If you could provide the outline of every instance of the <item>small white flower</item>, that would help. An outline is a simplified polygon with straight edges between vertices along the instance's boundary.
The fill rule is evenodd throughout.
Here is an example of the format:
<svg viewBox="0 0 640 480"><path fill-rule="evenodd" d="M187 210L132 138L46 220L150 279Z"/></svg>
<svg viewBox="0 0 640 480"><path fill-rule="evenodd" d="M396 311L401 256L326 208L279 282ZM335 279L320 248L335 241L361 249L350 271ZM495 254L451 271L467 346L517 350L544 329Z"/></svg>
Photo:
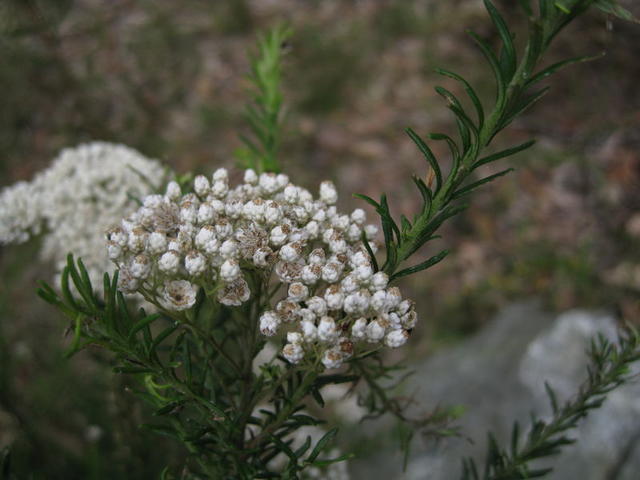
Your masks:
<svg viewBox="0 0 640 480"><path fill-rule="evenodd" d="M316 317L315 313L309 309L307 308L302 308L298 311L298 315L302 321L314 322Z"/></svg>
<svg viewBox="0 0 640 480"><path fill-rule="evenodd" d="M392 310L398 306L402 300L401 292L398 287L393 287L387 290L386 302L385 306L388 310Z"/></svg>
<svg viewBox="0 0 640 480"><path fill-rule="evenodd" d="M377 290L373 295L370 302L371 308L378 312L382 312L387 304L387 292L384 290Z"/></svg>
<svg viewBox="0 0 640 480"><path fill-rule="evenodd" d="M216 181L212 184L211 189L211 195L215 198L221 199L222 198L228 193L228 185L226 181Z"/></svg>
<svg viewBox="0 0 640 480"><path fill-rule="evenodd" d="M122 256L123 250L121 246L115 242L109 241L107 245L107 250L109 259L113 260L117 260Z"/></svg>
<svg viewBox="0 0 640 480"><path fill-rule="evenodd" d="M220 267L220 277L223 281L227 282L231 282L235 280L240 277L241 272L240 267L237 261L233 259L227 259Z"/></svg>
<svg viewBox="0 0 640 480"><path fill-rule="evenodd" d="M401 324L405 329L410 330L414 328L415 328L417 321L417 314L414 310L410 310L410 311L401 317Z"/></svg>
<svg viewBox="0 0 640 480"><path fill-rule="evenodd" d="M220 247L220 243L218 239L216 238L212 238L212 239L206 242L202 248L205 253L210 256L215 256L218 252ZM220 259L222 257L218 255ZM215 263L211 263L214 264L215 266ZM220 264L222 263L221 261Z"/></svg>
<svg viewBox="0 0 640 480"><path fill-rule="evenodd" d="M178 200L181 195L181 189L178 183L174 181L172 181L167 184L166 191L166 197L171 200Z"/></svg>
<svg viewBox="0 0 640 480"><path fill-rule="evenodd" d="M203 198L207 196L210 190L210 183L208 179L203 175L197 175L194 180L194 190L197 195Z"/></svg>
<svg viewBox="0 0 640 480"><path fill-rule="evenodd" d="M226 219L222 218L217 221L215 225L216 233L219 238L224 239L230 237L233 233L233 226Z"/></svg>
<svg viewBox="0 0 640 480"><path fill-rule="evenodd" d="M234 240L230 239L225 241L224 241L220 247L219 252L222 257L226 259L230 259L237 258L238 254L238 243Z"/></svg>
<svg viewBox="0 0 640 480"><path fill-rule="evenodd" d="M285 230L289 230L280 226L276 226L271 230L270 235L270 243L275 246L280 246L284 244L287 240L288 234Z"/></svg>
<svg viewBox="0 0 640 480"><path fill-rule="evenodd" d="M128 235L121 227L117 227L107 232L107 239L112 242L122 247L126 246L128 242Z"/></svg>
<svg viewBox="0 0 640 480"><path fill-rule="evenodd" d="M354 274L361 284L367 284L373 275L373 269L368 265L360 265L354 270Z"/></svg>
<svg viewBox="0 0 640 480"><path fill-rule="evenodd" d="M329 343L336 340L339 336L339 332L336 326L335 322L333 318L328 316L321 317L321 319L319 324L317 328L317 332L319 340L324 342Z"/></svg>
<svg viewBox="0 0 640 480"><path fill-rule="evenodd" d="M283 245L279 252L279 255L282 260L286 262L293 262L300 258L301 250L301 245L295 242Z"/></svg>
<svg viewBox="0 0 640 480"><path fill-rule="evenodd" d="M225 204L225 213L228 217L232 219L236 219L240 217L243 212L244 203L236 200Z"/></svg>
<svg viewBox="0 0 640 480"><path fill-rule="evenodd" d="M259 267L266 267L270 264L274 257L274 253L270 248L266 247L259 247L254 253L252 258L255 265Z"/></svg>
<svg viewBox="0 0 640 480"><path fill-rule="evenodd" d="M309 254L308 260L309 264L318 265L324 265L326 260L326 256L324 250L319 248L314 250Z"/></svg>
<svg viewBox="0 0 640 480"><path fill-rule="evenodd" d="M320 185L320 190L319 194L320 196L320 200L329 205L335 204L338 198L337 191L333 182L329 181L323 181Z"/></svg>
<svg viewBox="0 0 640 480"><path fill-rule="evenodd" d="M257 184L258 180L258 177L255 171L251 169L247 169L244 174L244 182L248 184L253 185Z"/></svg>
<svg viewBox="0 0 640 480"><path fill-rule="evenodd" d="M356 224L360 226L364 225L366 221L366 214L364 210L359 208L353 211L351 215L351 220Z"/></svg>
<svg viewBox="0 0 640 480"><path fill-rule="evenodd" d="M378 233L378 228L376 225L370 224L371 225L366 225L364 229L366 237L368 241L374 240Z"/></svg>
<svg viewBox="0 0 640 480"><path fill-rule="evenodd" d="M197 291L198 287L185 280L175 280L165 283L163 295L161 299L161 303L166 309L180 311L190 308L195 304Z"/></svg>
<svg viewBox="0 0 640 480"><path fill-rule="evenodd" d="M226 207L225 203L218 199L214 197L210 196L209 198L208 196L207 202L211 207L213 210L214 214L220 215L224 215L225 213Z"/></svg>
<svg viewBox="0 0 640 480"><path fill-rule="evenodd" d="M382 290L386 288L389 280L389 278L387 274L381 271L374 273L371 279L370 286L375 290Z"/></svg>
<svg viewBox="0 0 640 480"><path fill-rule="evenodd" d="M232 282L225 284L218 292L217 297L220 302L221 303L228 306L238 306L247 301L250 297L250 290L246 281L242 278L238 278Z"/></svg>
<svg viewBox="0 0 640 480"><path fill-rule="evenodd" d="M344 360L344 356L339 348L330 348L324 352L323 356L321 360L326 369L332 369L339 368L342 364Z"/></svg>
<svg viewBox="0 0 640 480"><path fill-rule="evenodd" d="M326 315L328 310L326 301L322 297L314 296L306 301L308 309L312 311L316 315L320 317Z"/></svg>
<svg viewBox="0 0 640 480"><path fill-rule="evenodd" d="M213 182L218 182L218 181L227 183L228 179L228 173L227 169L223 168L219 168L213 173L212 178Z"/></svg>
<svg viewBox="0 0 640 480"><path fill-rule="evenodd" d="M129 250L135 253L139 253L143 251L146 245L146 241L148 236L147 232L141 228L135 228L129 233L127 246Z"/></svg>
<svg viewBox="0 0 640 480"><path fill-rule="evenodd" d="M198 208L194 203L190 202L186 202L181 206L180 213L180 217L183 222L190 224L194 224L197 222Z"/></svg>
<svg viewBox="0 0 640 480"><path fill-rule="evenodd" d="M385 331L384 327L381 326L378 320L374 320L367 325L366 329L366 333L367 341L371 343L375 343L379 341L384 337Z"/></svg>
<svg viewBox="0 0 640 480"><path fill-rule="evenodd" d="M158 194L153 194L145 197L143 201L143 206L149 208L153 210L158 208L162 205L163 201L163 196Z"/></svg>
<svg viewBox="0 0 640 480"><path fill-rule="evenodd" d="M263 213L264 222L269 225L273 225L279 222L282 218L282 212L280 206L275 202L269 202L265 207Z"/></svg>
<svg viewBox="0 0 640 480"><path fill-rule="evenodd" d="M363 232L361 228L359 226L355 224L351 224L348 228L345 234L346 237L348 241L354 243L358 241L362 238L362 234Z"/></svg>
<svg viewBox="0 0 640 480"><path fill-rule="evenodd" d="M359 266L370 266L370 259L368 254L361 250L356 252L350 257L349 262L352 267L355 268Z"/></svg>
<svg viewBox="0 0 640 480"><path fill-rule="evenodd" d="M366 313L369 307L370 297L369 291L362 290L351 294L345 297L343 308L347 314L352 314L357 313L362 314Z"/></svg>
<svg viewBox="0 0 640 480"><path fill-rule="evenodd" d="M271 173L264 173L259 176L259 187L267 194L272 194L276 192L279 188L278 182L275 174Z"/></svg>
<svg viewBox="0 0 640 480"><path fill-rule="evenodd" d="M359 289L360 283L356 277L353 273L351 273L343 278L341 285L341 290L345 293L349 294L354 292Z"/></svg>
<svg viewBox="0 0 640 480"><path fill-rule="evenodd" d="M366 337L367 320L364 318L359 318L353 323L351 331L352 338L356 340L362 340Z"/></svg>
<svg viewBox="0 0 640 480"><path fill-rule="evenodd" d="M200 229L196 235L195 240L195 245L199 248L204 248L205 245L215 238L216 234L215 226L210 225L206 225Z"/></svg>
<svg viewBox="0 0 640 480"><path fill-rule="evenodd" d="M298 282L293 282L295 283L290 284L288 290L288 295L291 300L295 302L300 302L307 298L309 294L309 288L302 283Z"/></svg>
<svg viewBox="0 0 640 480"><path fill-rule="evenodd" d="M298 198L298 189L296 186L292 185L288 185L284 190L283 194L284 198L287 203L294 204L297 202Z"/></svg>
<svg viewBox="0 0 640 480"><path fill-rule="evenodd" d="M173 250L169 250L160 257L158 264L158 268L163 272L170 274L177 274L180 264L180 260L181 260L179 252Z"/></svg>
<svg viewBox="0 0 640 480"><path fill-rule="evenodd" d="M320 229L320 225L314 219L306 224L304 228L308 235L310 239L317 239L319 235Z"/></svg>
<svg viewBox="0 0 640 480"><path fill-rule="evenodd" d="M197 251L193 250L188 253L185 258L185 267L188 273L193 276L197 276L201 275L206 272L207 267L207 263L206 259L204 255Z"/></svg>
<svg viewBox="0 0 640 480"><path fill-rule="evenodd" d="M309 285L313 285L318 282L322 271L321 267L318 265L307 265L302 269L301 276L301 281L305 284Z"/></svg>
<svg viewBox="0 0 640 480"><path fill-rule="evenodd" d="M302 343L304 339L301 333L297 332L288 332L287 335L287 342L291 344L295 344L298 345Z"/></svg>
<svg viewBox="0 0 640 480"><path fill-rule="evenodd" d="M342 272L342 266L336 262L332 262L325 265L322 269L322 279L329 283L334 283L338 281Z"/></svg>
<svg viewBox="0 0 640 480"><path fill-rule="evenodd" d="M148 250L150 254L157 255L162 253L167 250L167 239L165 235L159 232L152 232L148 238Z"/></svg>
<svg viewBox="0 0 640 480"><path fill-rule="evenodd" d="M280 319L276 313L272 311L267 311L260 316L259 323L259 327L262 334L266 336L272 336L276 334L280 323Z"/></svg>
<svg viewBox="0 0 640 480"><path fill-rule="evenodd" d="M386 335L384 342L388 347L393 348L397 348L405 344L409 338L409 334L404 330L394 330Z"/></svg>
<svg viewBox="0 0 640 480"><path fill-rule="evenodd" d="M278 186L278 189L281 190L285 188L289 183L289 177L285 174L281 173L276 175L276 182Z"/></svg>
<svg viewBox="0 0 640 480"><path fill-rule="evenodd" d="M300 307L298 303L289 299L286 299L279 302L276 306L276 311L282 321L286 323L290 323L297 320L300 309Z"/></svg>
<svg viewBox="0 0 640 480"><path fill-rule="evenodd" d="M289 343L283 347L282 353L286 360L293 364L299 363L304 357L304 351L302 347L298 344Z"/></svg>
<svg viewBox="0 0 640 480"><path fill-rule="evenodd" d="M151 265L150 261L148 257L144 255L137 255L133 260L130 266L130 271L132 276L138 279L144 280L149 276L151 269Z"/></svg>
<svg viewBox="0 0 640 480"><path fill-rule="evenodd" d="M333 285L329 287L325 293L324 299L326 300L327 306L329 310L338 310L342 308L344 299L344 294L342 293L337 285Z"/></svg>
<svg viewBox="0 0 640 480"><path fill-rule="evenodd" d="M350 221L349 216L345 215L336 215L331 219L331 223L332 227L339 231L343 231L347 230L350 224Z"/></svg>
<svg viewBox="0 0 640 480"><path fill-rule="evenodd" d="M302 321L300 325L303 337L306 343L311 343L316 341L318 337L317 334L317 328L312 321Z"/></svg>

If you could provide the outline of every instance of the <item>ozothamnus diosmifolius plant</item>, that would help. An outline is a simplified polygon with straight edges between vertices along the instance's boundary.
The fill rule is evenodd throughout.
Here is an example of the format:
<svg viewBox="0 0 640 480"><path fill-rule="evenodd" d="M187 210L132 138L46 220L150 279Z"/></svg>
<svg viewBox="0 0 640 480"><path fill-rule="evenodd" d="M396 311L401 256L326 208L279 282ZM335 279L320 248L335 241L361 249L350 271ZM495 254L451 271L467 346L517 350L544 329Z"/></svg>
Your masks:
<svg viewBox="0 0 640 480"><path fill-rule="evenodd" d="M314 440L299 433L301 428L324 423L305 410L311 402L324 406L321 389L327 385L351 382L371 418L391 413L401 423L404 450L417 430L445 436L456 433L447 424L454 414L444 409L424 418L408 418L404 403L385 380L399 367L386 364L384 350L403 346L418 326L420 314L395 281L431 267L448 255L446 250L419 264L411 264L412 256L435 238L442 223L463 211L474 190L507 173L510 169L485 177L476 175L488 164L516 154L534 144L529 142L501 151L488 151L495 136L547 93L540 83L562 67L587 59L579 58L541 67L542 58L556 36L573 20L592 7L624 17L629 15L613 0L520 1L520 10L528 19L528 35L518 47L508 25L491 1L484 2L501 40L497 50L472 32L470 35L495 76L496 96L488 102L461 76L443 69L438 72L459 82L468 99L461 100L445 88L435 87L454 115L459 138L430 133L430 140L447 142L452 157L448 173L422 137L409 128L407 132L427 161L428 175L413 177L424 204L412 220L404 216L395 221L385 195L378 201L356 194L374 206L381 219L383 243L378 245L378 227L368 222L362 208L345 214L335 208L338 194L332 182L321 182L317 196L292 182L280 169L278 151L282 130L280 82L282 47L290 32L278 27L262 37L251 68L251 101L246 114L251 131L239 156L246 168L237 182L234 173L218 167L210 177L199 175L192 180L174 181L144 197L107 232L103 246L116 271L104 274L103 286L93 283L82 261L70 255L61 275L59 292L44 284L38 293L72 320L73 340L69 354L95 345L113 353L114 371L139 379L141 397L155 408L156 422L145 427L174 438L185 450L185 465L167 465L162 478L298 478L324 471L329 479L346 474L338 465L350 456L332 449L337 430L323 425L325 433ZM554 413L549 421L535 419L527 432L515 427L511 449L500 448L492 436L484 470L470 460L464 460L463 479L530 479L550 471L529 469L529 462L555 454L572 440L566 435L589 411L600 406L607 392L627 380L627 366L640 356L638 335L630 329L616 345L600 339L593 343L588 380L575 398L560 406L549 388ZM276 345L275 354L256 368L255 359L267 344Z"/></svg>

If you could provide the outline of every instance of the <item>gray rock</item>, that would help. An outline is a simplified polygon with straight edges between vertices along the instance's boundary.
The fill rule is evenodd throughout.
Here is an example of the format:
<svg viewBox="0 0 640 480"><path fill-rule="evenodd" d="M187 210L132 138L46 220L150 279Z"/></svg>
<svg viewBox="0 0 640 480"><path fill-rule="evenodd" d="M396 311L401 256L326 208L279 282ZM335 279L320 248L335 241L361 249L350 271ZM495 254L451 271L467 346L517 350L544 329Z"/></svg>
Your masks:
<svg viewBox="0 0 640 480"><path fill-rule="evenodd" d="M534 411L542 416L551 414L543 383L547 380L557 392L560 402L575 393L586 374L587 357L585 351L591 338L599 332L612 339L616 339L616 323L612 316L596 312L572 311L556 317L544 312L536 302L509 306L485 329L461 345L440 353L415 367L416 373L408 390L417 389L424 411L438 404L465 406L467 412L459 422L463 432L473 443L463 439L450 439L435 445L426 443L419 439L414 442L411 459L406 472L402 474L400 458L389 451L367 458L351 461L352 477L358 479L388 478L410 480L434 480L459 478L461 457L474 456L482 466L486 444L486 432L493 431L500 442L508 441L514 420L527 426L530 412ZM556 471L546 478L553 480L569 479L594 480L628 480L640 478L640 385L631 383L612 392L603 407L589 416L575 433L578 443L565 449L561 457L541 464L552 464Z"/></svg>

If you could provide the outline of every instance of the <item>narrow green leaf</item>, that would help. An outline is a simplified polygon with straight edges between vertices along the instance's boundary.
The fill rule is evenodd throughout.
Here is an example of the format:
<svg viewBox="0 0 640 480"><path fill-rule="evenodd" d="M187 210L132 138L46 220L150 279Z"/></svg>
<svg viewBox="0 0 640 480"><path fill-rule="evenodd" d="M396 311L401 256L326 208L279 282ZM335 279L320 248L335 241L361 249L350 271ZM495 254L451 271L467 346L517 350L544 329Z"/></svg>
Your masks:
<svg viewBox="0 0 640 480"><path fill-rule="evenodd" d="M324 408L325 404L324 400L320 392L317 388L312 388L311 390L311 394L314 399L318 404L320 407Z"/></svg>
<svg viewBox="0 0 640 480"><path fill-rule="evenodd" d="M506 83L497 58L489 45L476 34L471 31L467 32L478 46L490 65L495 77L497 89L496 100L496 107L497 111L501 111L504 107L506 99Z"/></svg>
<svg viewBox="0 0 640 480"><path fill-rule="evenodd" d="M175 323L168 327L155 337L151 346L150 353L155 353L156 349L162 342L179 328L179 323Z"/></svg>
<svg viewBox="0 0 640 480"><path fill-rule="evenodd" d="M494 5L490 0L484 0L484 4L501 38L503 44L504 60L503 69L502 69L505 82L509 82L512 78L515 72L517 65L517 57L515 47L513 43L513 37L504 19Z"/></svg>
<svg viewBox="0 0 640 480"><path fill-rule="evenodd" d="M535 144L535 140L531 140L520 145L498 152L483 158L479 160L473 165L472 170L474 170L479 167L486 164L514 155L529 148Z"/></svg>
<svg viewBox="0 0 640 480"><path fill-rule="evenodd" d="M436 186L435 190L436 194L440 189L442 184L442 174L438 163L433 153L426 143L410 128L407 128L405 131L416 145L427 160L431 167L434 173L436 181Z"/></svg>
<svg viewBox="0 0 640 480"><path fill-rule="evenodd" d="M365 195L356 193L357 194L353 194L353 197L363 200L373 206L376 210L377 211L380 207L380 205L374 200L372 198Z"/></svg>
<svg viewBox="0 0 640 480"><path fill-rule="evenodd" d="M79 351L79 348L81 336L82 321L84 320L84 315L80 313L76 316L74 330L74 336L70 347L66 350L64 354L64 358L69 358Z"/></svg>
<svg viewBox="0 0 640 480"><path fill-rule="evenodd" d="M396 273L391 276L390 280L395 280L404 276L410 275L427 269L435 265L441 261L449 254L449 250L445 250L423 262L419 264Z"/></svg>
<svg viewBox="0 0 640 480"><path fill-rule="evenodd" d="M532 86L549 77L559 71L567 67L572 65L596 60L602 58L605 54L603 53L599 55L576 57L552 64L533 76L525 85L528 87Z"/></svg>
<svg viewBox="0 0 640 480"><path fill-rule="evenodd" d="M362 235L362 240L363 244L369 255L372 263L373 264L374 272L378 272L379 270L379 266L377 260L373 251L366 236L366 234L363 230Z"/></svg>
<svg viewBox="0 0 640 480"><path fill-rule="evenodd" d="M550 404L552 408L554 414L557 414L559 410L559 407L556 395L549 383L545 381L544 384L547 395L549 398Z"/></svg>
<svg viewBox="0 0 640 480"><path fill-rule="evenodd" d="M314 448L307 459L307 463L313 463L324 449L328 447L330 442L332 441L337 434L338 430L339 429L335 428L326 433L316 444Z"/></svg>
<svg viewBox="0 0 640 480"><path fill-rule="evenodd" d="M134 338L136 333L143 329L162 316L158 313L157 313L146 316L134 324L129 332L127 341L131 342Z"/></svg>
<svg viewBox="0 0 640 480"><path fill-rule="evenodd" d="M453 72L443 69L438 68L436 71L439 74L453 79L458 81L462 83L465 91L474 105L478 119L478 123L481 129L484 123L485 115L482 103L479 98L475 91L468 82L468 81L459 75Z"/></svg>
<svg viewBox="0 0 640 480"><path fill-rule="evenodd" d="M477 188L492 181L509 173L515 169L510 168L484 178L478 181L472 183L466 186L455 192L452 196L452 200L460 198L470 193Z"/></svg>
<svg viewBox="0 0 640 480"><path fill-rule="evenodd" d="M432 202L432 193L423 180L413 174L412 179L418 188L423 199L423 206L422 210L423 214L428 215Z"/></svg>

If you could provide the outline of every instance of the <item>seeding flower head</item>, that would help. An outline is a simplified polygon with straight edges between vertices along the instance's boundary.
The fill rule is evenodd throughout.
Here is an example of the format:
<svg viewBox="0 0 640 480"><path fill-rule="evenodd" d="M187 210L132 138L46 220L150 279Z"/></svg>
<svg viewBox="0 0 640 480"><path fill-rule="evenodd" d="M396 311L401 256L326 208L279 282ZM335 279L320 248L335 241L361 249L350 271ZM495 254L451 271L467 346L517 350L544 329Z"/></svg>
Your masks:
<svg viewBox="0 0 640 480"><path fill-rule="evenodd" d="M259 318L259 331L268 338L286 330L286 343L281 353L290 363L299 363L309 354L317 355L326 368L336 368L352 355L359 344L382 344L396 348L404 344L416 322L416 315L412 301L403 299L398 287L389 287L387 274L374 271L370 257L362 241L363 234L375 249L376 226L366 224L366 213L358 208L349 215L340 213L335 206L338 196L335 186L329 181L321 182L317 199L307 190L291 183L287 175L267 173L258 175L252 170L245 171L243 182L235 186L230 185L228 171L220 168L209 178L201 175L195 178L192 192L183 193L176 182L169 183L164 195L155 194L145 197L140 208L107 232L107 252L120 270L119 287L128 293L141 292L150 301L170 312L190 309L195 303L198 290L202 288L218 302L229 307L237 307L257 296L257 285L267 286L262 291L275 292Z"/></svg>

